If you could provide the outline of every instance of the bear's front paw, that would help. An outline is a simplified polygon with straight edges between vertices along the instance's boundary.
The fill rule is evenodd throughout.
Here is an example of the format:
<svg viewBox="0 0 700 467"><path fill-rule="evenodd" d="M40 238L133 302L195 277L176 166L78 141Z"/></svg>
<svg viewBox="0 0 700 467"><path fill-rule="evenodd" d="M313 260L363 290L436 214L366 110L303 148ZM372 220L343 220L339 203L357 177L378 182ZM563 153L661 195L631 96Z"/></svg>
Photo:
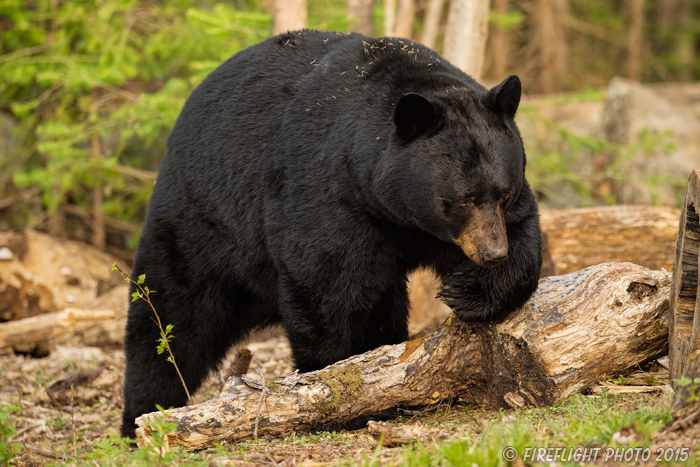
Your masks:
<svg viewBox="0 0 700 467"><path fill-rule="evenodd" d="M453 308L455 312L456 316L465 322L487 322L493 320L493 313L486 309L462 309L458 310Z"/></svg>
<svg viewBox="0 0 700 467"><path fill-rule="evenodd" d="M488 321L494 318L497 313L492 307L488 296L481 286L466 273L456 272L443 278L443 284L438 295L449 307L453 309L458 317L462 320L468 322L479 322Z"/></svg>

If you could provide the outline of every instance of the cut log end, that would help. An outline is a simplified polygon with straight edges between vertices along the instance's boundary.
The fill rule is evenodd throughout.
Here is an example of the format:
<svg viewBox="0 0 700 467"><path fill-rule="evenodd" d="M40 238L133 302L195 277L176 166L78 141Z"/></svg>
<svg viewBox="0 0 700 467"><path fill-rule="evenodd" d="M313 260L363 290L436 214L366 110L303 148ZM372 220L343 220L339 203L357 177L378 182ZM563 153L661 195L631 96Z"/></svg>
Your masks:
<svg viewBox="0 0 700 467"><path fill-rule="evenodd" d="M696 318L698 314L698 273L700 245L700 217L697 212L700 208L700 172L692 171L688 182L686 195L679 223L670 299L671 309L669 331L669 372L672 380L679 378L684 374L689 356L698 346L698 332L700 328L700 320Z"/></svg>

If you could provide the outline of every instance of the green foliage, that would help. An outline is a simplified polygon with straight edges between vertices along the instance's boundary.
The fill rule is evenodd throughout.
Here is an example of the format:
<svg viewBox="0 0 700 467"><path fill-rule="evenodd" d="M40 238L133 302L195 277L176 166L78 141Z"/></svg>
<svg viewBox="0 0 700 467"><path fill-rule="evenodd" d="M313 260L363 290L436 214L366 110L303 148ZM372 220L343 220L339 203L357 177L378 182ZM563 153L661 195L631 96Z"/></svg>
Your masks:
<svg viewBox="0 0 700 467"><path fill-rule="evenodd" d="M162 417L156 417L153 422L146 422L146 424L151 430L151 442L141 447L137 451L137 459L145 460L156 465L167 465L173 463L176 459L178 452L169 449L169 444L166 436L177 429L177 424L166 421L167 412L163 407L156 405Z"/></svg>
<svg viewBox="0 0 700 467"><path fill-rule="evenodd" d="M175 337L171 333L173 326L172 324L168 324L165 328L164 332L162 332L159 340L158 341L157 352L159 355L165 352L169 347L170 342ZM168 356L166 361L173 362L172 356Z"/></svg>
<svg viewBox="0 0 700 467"><path fill-rule="evenodd" d="M11 112L18 121L15 152L0 158L0 182L6 183L10 177L19 187L38 185L44 188L44 205L50 212L66 200L91 213L97 189L103 193L102 211L110 218L139 224L146 210L156 172L166 151L166 139L186 98L204 77L232 54L271 35L273 22L259 0L236 0L228 3L214 0L91 0L72 2L4 0L0 6L0 110ZM549 129L560 136L561 147L527 147L531 157L528 169L533 184L548 201L555 199L556 188L563 182L580 198L555 202L562 205L614 202L597 194L596 184L601 177L624 181L626 174L618 168L628 153L619 148L583 138L554 125ZM602 84L619 71L625 49L609 45L623 42L627 28L626 9L621 3L601 0L570 0L569 20L586 25L585 32L569 38L573 58L569 72L576 77L576 86L586 83ZM700 32L698 21L688 21L680 31L657 31L652 21L647 28L649 40L657 44L661 64L647 69L665 69L673 77L677 69L692 66L678 59L678 42L687 43ZM516 2L511 2L507 14L490 13L490 23L510 35L515 50L524 47L535 33L527 12ZM345 31L351 26L345 15L345 3L325 0L309 0L308 27ZM580 169L581 156L602 147L604 151L618 151L621 157L603 173L591 175ZM652 187L679 182L652 174L644 181ZM375 11L375 33L382 33L383 5L379 2ZM17 216L17 228L30 221L27 212ZM135 247L136 235L123 241L126 248ZM700 9L700 0L689 0L691 12ZM585 49L587 54L576 54L577 44ZM696 61L692 73L700 73L700 62ZM649 144L653 136L642 136ZM586 81L584 75L596 78Z"/></svg>
<svg viewBox="0 0 700 467"><path fill-rule="evenodd" d="M12 404L7 405L3 403L0 406L0 464L5 465L13 458L20 453L22 446L17 443L12 443L8 440L13 436L17 434L15 427L16 425L13 414L17 414L22 411L19 406Z"/></svg>
<svg viewBox="0 0 700 467"><path fill-rule="evenodd" d="M620 375L616 378L607 378L606 382L610 382L616 385L620 385L622 386L629 385L629 384L632 380L631 378L623 376L624 375Z"/></svg>
<svg viewBox="0 0 700 467"><path fill-rule="evenodd" d="M528 180L543 205L556 206L614 204L618 202L612 195L600 189L602 183L642 183L650 193L652 205L659 202L660 192L670 186L674 188L677 203L682 203L682 195L685 184L685 178L674 179L656 174L636 175L630 174L626 168L639 155L650 154L662 157L675 151L671 130L655 132L645 129L638 134L636 140L629 144L618 144L588 135L576 133L567 127L537 115L533 109L525 105L519 110L518 119L521 125L540 127L547 137L525 142L528 157L526 171ZM599 157L606 162L597 167L594 159ZM587 100L591 98L587 92L580 99Z"/></svg>
<svg viewBox="0 0 700 467"><path fill-rule="evenodd" d="M674 379L674 383L680 388L686 388L688 392L688 395L685 399L686 403L691 403L700 400L700 377L696 377L692 379L687 378L686 376L682 376L682 377L678 379Z"/></svg>
<svg viewBox="0 0 700 467"><path fill-rule="evenodd" d="M522 23L526 17L519 11L509 11L505 13L498 13L494 10L490 10L488 19L490 24L491 24L498 28L505 33L509 33L514 27Z"/></svg>
<svg viewBox="0 0 700 467"><path fill-rule="evenodd" d="M102 209L108 215L126 221L143 214L153 185L153 174L132 169L156 170L165 152L165 140L186 98L200 81L219 64L239 50L260 41L271 34L271 19L255 5L250 7L237 1L242 9L207 0L166 0L156 4L143 0L98 0L67 2L7 0L0 5L0 19L12 26L0 35L0 102L10 103L9 108L19 121L17 153L0 162L0 170L13 175L14 182L21 186L39 185L44 188L44 204L51 210L70 196L71 202L87 209L91 207L93 187L99 187L107 196Z"/></svg>
<svg viewBox="0 0 700 467"><path fill-rule="evenodd" d="M154 439L153 443L132 451L130 445L133 440L126 438L122 438L115 434L94 444L90 452L79 454L79 460L86 460L91 462L78 462L77 465L98 465L105 467L112 466L141 466L148 467L164 465L190 466L195 467L212 465L209 461L205 460L201 454L187 452L179 448L169 449L166 440L167 434L174 432L175 424L166 422L163 418L157 418L155 422L146 424L153 429ZM72 460L58 465L76 465ZM167 416L166 412L161 409L163 417Z"/></svg>
<svg viewBox="0 0 700 467"><path fill-rule="evenodd" d="M623 397L605 396L593 399L580 395L576 395L552 407L529 410L525 412L500 412L495 419L488 423L478 435L463 440L457 439L428 446L419 443L402 451L403 465L407 467L436 465L447 466L477 465L482 466L511 465L503 459L504 448L515 447L521 459L526 448L606 446L617 446L611 437L622 428L632 426L641 437L640 441L633 441L630 447L648 447L652 445L651 434L661 428L671 417L668 400L642 406L633 410L627 410L620 406ZM698 458L693 458L687 465L694 465Z"/></svg>
<svg viewBox="0 0 700 467"><path fill-rule="evenodd" d="M164 328L157 312L150 298L150 293L156 293L144 285L146 274L139 275L136 281L130 275L125 272L114 262L111 271L117 271L124 277L125 281L131 283L136 286L136 290L131 294L133 302L139 299L143 300L148 304L152 311L154 316L153 320L159 330L160 334L156 350L159 355L167 351L168 355L166 361L172 363L177 372L183 387L187 395L188 403L192 400L187 386L177 365L169 342L175 337L172 334L173 324L167 324Z"/></svg>

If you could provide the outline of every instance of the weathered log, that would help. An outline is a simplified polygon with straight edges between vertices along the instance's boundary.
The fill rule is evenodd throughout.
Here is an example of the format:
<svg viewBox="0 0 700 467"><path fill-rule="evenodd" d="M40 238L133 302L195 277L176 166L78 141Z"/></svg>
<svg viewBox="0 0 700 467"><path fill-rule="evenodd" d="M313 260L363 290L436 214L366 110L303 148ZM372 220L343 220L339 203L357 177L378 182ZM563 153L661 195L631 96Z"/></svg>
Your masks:
<svg viewBox="0 0 700 467"><path fill-rule="evenodd" d="M684 374L688 357L698 346L698 341L700 326L698 295L698 273L700 242L700 218L697 211L700 206L700 171L694 170L689 177L684 205L680 217L675 253L671 286L669 336L669 373L672 380L679 378Z"/></svg>
<svg viewBox="0 0 700 467"><path fill-rule="evenodd" d="M0 349L11 347L14 351L27 352L34 352L36 348L44 346L54 338L63 334L90 327L105 320L113 319L115 314L113 310L84 310L69 308L64 310L0 324Z"/></svg>
<svg viewBox="0 0 700 467"><path fill-rule="evenodd" d="M394 406L431 404L443 399L454 398L492 408L525 403L537 406L549 405L612 375L618 375L666 352L668 331L664 319L667 312L670 274L627 263L600 264L568 275L543 279L537 292L526 305L499 324L463 323L452 314L436 332L423 338L391 346L384 346L314 372L293 375L268 384L258 423L260 434L273 436L375 413ZM169 435L169 443L191 449L202 449L214 442L243 440L252 436L261 392L239 378L231 378L217 398L201 404L170 410L167 419L178 424L177 431ZM147 424L160 414L152 413L137 418L139 444L151 440L151 429Z"/></svg>
<svg viewBox="0 0 700 467"><path fill-rule="evenodd" d="M84 309L99 296L113 287L122 283L118 275L111 273L109 266L113 263L114 258L82 243L73 241L60 241L48 235L30 230L0 233L0 249L5 253L0 261L0 321L10 321L62 310L71 307Z"/></svg>
<svg viewBox="0 0 700 467"><path fill-rule="evenodd" d="M670 271L672 266L680 212L677 208L662 206L621 205L615 206L573 209L562 209L544 210L540 212L540 220L542 231L548 236L549 252L554 264L555 274L560 275L600 263L616 261L628 261L653 269L665 268Z"/></svg>

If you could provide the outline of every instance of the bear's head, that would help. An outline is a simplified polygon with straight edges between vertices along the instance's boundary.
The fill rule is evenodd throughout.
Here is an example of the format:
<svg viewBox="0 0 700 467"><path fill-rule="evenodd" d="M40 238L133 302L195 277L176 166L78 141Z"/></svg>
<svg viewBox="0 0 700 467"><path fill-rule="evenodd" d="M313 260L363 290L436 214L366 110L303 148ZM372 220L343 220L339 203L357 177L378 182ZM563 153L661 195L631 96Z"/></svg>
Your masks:
<svg viewBox="0 0 700 467"><path fill-rule="evenodd" d="M489 91L454 87L420 93L408 93L401 96L394 108L392 141L374 181L375 191L383 206L402 221L427 232L446 242L452 242L459 246L472 261L481 266L493 266L504 260L508 253L506 226L509 210L517 200L524 181L525 156L522 142L514 120L521 96L521 82L514 74Z"/></svg>

